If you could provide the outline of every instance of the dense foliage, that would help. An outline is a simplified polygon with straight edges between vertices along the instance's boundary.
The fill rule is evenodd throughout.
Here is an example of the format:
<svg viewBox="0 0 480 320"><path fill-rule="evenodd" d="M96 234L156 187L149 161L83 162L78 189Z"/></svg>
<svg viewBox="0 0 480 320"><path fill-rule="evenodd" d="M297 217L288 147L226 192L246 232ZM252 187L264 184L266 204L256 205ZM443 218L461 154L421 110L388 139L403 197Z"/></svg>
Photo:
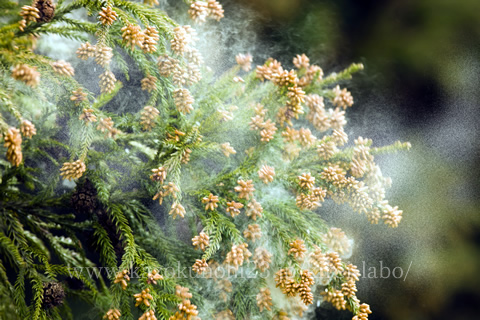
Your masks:
<svg viewBox="0 0 480 320"><path fill-rule="evenodd" d="M371 310L356 297L357 268L345 260L351 253L352 242L341 229L328 227L321 217L324 200L352 206L353 211L364 213L373 224L382 220L388 226L397 227L403 213L385 200L385 189L390 184L373 160L375 154L409 148L408 142L375 148L370 140L359 137L348 145L345 110L353 105L352 95L338 86L364 67L355 63L343 71L323 77L323 70L302 54L293 59L294 69L287 69L272 58L251 72L252 57L248 54L237 54L237 65L218 77L206 66L194 45L197 35L191 26L179 26L153 1L140 2L121 0L94 1L80 0L51 2L38 0L32 3L0 2L3 14L0 29L0 129L4 142L0 164L0 319L64 319L68 318L143 319L228 319L300 317L318 298L331 303L338 309L350 309L355 319L366 319ZM80 41L75 62L57 61L36 50L37 39L53 35ZM195 23L223 19L223 9L217 1L184 4ZM89 312L72 311L69 305L80 305Z"/></svg>

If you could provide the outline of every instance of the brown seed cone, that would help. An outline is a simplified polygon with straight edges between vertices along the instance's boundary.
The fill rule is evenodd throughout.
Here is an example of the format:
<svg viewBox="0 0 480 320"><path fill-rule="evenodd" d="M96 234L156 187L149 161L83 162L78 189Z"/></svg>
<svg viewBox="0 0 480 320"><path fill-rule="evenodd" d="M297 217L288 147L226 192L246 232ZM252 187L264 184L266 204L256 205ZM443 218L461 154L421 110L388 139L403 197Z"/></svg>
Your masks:
<svg viewBox="0 0 480 320"><path fill-rule="evenodd" d="M337 310L345 310L347 306L346 301L343 294L340 290L334 289L332 290L328 290L322 293L324 301L331 303Z"/></svg>
<svg viewBox="0 0 480 320"><path fill-rule="evenodd" d="M174 202L171 207L171 209L168 214L171 215L172 215L173 219L176 219L177 216L179 216L182 218L184 218L185 212L186 214L184 207L178 202Z"/></svg>
<svg viewBox="0 0 480 320"><path fill-rule="evenodd" d="M83 90L80 86L79 88L73 91L72 90L72 95L70 98L71 101L74 101L75 105L79 105L82 102L87 100L87 93L83 92Z"/></svg>
<svg viewBox="0 0 480 320"><path fill-rule="evenodd" d="M288 269L281 269L275 273L275 277L276 287L280 287L281 289L285 288L286 284L290 281L289 280L293 278L293 276L290 270Z"/></svg>
<svg viewBox="0 0 480 320"><path fill-rule="evenodd" d="M241 179L240 178L237 182L238 184L239 185L234 188L235 191L239 193L239 198L242 199L242 198L248 200L253 197L253 193L255 190L252 180L249 180L245 181Z"/></svg>
<svg viewBox="0 0 480 320"><path fill-rule="evenodd" d="M158 59L157 64L160 74L164 77L169 77L176 68L176 66L179 62L175 59L170 57L167 55L160 55Z"/></svg>
<svg viewBox="0 0 480 320"><path fill-rule="evenodd" d="M43 22L48 22L52 20L54 16L55 12L55 4L50 0L37 0L34 3L34 5L39 11L40 18L37 20Z"/></svg>
<svg viewBox="0 0 480 320"><path fill-rule="evenodd" d="M71 64L63 60L59 60L59 61L52 62L51 65L55 72L61 75L68 76L74 76L74 69L71 65Z"/></svg>
<svg viewBox="0 0 480 320"><path fill-rule="evenodd" d="M223 8L221 4L215 0L209 0L208 3L209 17L210 17L218 21L224 17L224 12Z"/></svg>
<svg viewBox="0 0 480 320"><path fill-rule="evenodd" d="M27 138L31 138L32 136L36 134L36 129L34 125L29 121L27 120L23 120L20 128L22 135Z"/></svg>
<svg viewBox="0 0 480 320"><path fill-rule="evenodd" d="M150 289L149 288L142 290L140 293L134 294L134 297L136 301L135 307L140 305L145 304L145 306L150 307L150 300L153 300L153 296L150 293Z"/></svg>
<svg viewBox="0 0 480 320"><path fill-rule="evenodd" d="M330 252L325 254L328 260L329 271L331 272L335 272L335 274L342 273L343 271L343 267L341 259L338 253L336 252Z"/></svg>
<svg viewBox="0 0 480 320"><path fill-rule="evenodd" d="M106 71L99 76L100 80L99 85L101 89L101 93L111 93L115 88L116 77L115 76L110 70L104 70Z"/></svg>
<svg viewBox="0 0 480 320"><path fill-rule="evenodd" d="M343 283L342 284L342 293L343 293L345 297L349 298L354 297L357 291L357 288L354 280L351 279Z"/></svg>
<svg viewBox="0 0 480 320"><path fill-rule="evenodd" d="M188 77L186 68L184 68L179 65L177 65L175 69L173 71L172 78L173 84L177 87L181 87L185 85L186 85L187 79Z"/></svg>
<svg viewBox="0 0 480 320"><path fill-rule="evenodd" d="M311 287L315 283L313 275L313 273L308 270L303 270L301 276L301 278L300 283L305 286Z"/></svg>
<svg viewBox="0 0 480 320"><path fill-rule="evenodd" d="M382 218L387 226L392 228L396 228L400 222L402 218L402 215L403 211L398 209L398 206L392 207L390 205L386 205L384 211L383 209L384 216L383 214Z"/></svg>
<svg viewBox="0 0 480 320"><path fill-rule="evenodd" d="M221 150L226 157L229 157L231 153L232 154L236 154L236 153L235 149L231 146L229 142L220 144Z"/></svg>
<svg viewBox="0 0 480 320"><path fill-rule="evenodd" d="M186 72L186 78L185 76L186 85L189 86L194 84L200 81L202 77L201 72L198 66L192 63L190 63L187 65Z"/></svg>
<svg viewBox="0 0 480 320"><path fill-rule="evenodd" d="M191 19L198 23L206 22L206 18L208 14L208 10L207 3L202 1L194 1L190 6L188 13Z"/></svg>
<svg viewBox="0 0 480 320"><path fill-rule="evenodd" d="M253 200L247 204L247 206L246 215L255 221L256 221L257 218L261 218L262 216L263 208L259 202L258 203L255 199L251 199Z"/></svg>
<svg viewBox="0 0 480 320"><path fill-rule="evenodd" d="M182 320L186 319L183 312L181 312L177 311L174 315L169 318L169 320Z"/></svg>
<svg viewBox="0 0 480 320"><path fill-rule="evenodd" d="M275 169L272 167L267 165L263 165L261 169L258 172L259 178L266 184L267 184L273 181L275 174Z"/></svg>
<svg viewBox="0 0 480 320"><path fill-rule="evenodd" d="M180 286L181 285L176 285L175 291L175 295L183 300L192 298L192 295L193 294L189 293L189 288Z"/></svg>
<svg viewBox="0 0 480 320"><path fill-rule="evenodd" d="M230 201L232 202L227 202L227 207L226 211L232 216L232 218L240 214L240 209L243 208L244 205L242 203L238 203L234 201Z"/></svg>
<svg viewBox="0 0 480 320"><path fill-rule="evenodd" d="M299 289L299 293L300 297L305 305L308 305L313 303L313 295L311 291L310 287L304 286L300 286Z"/></svg>
<svg viewBox="0 0 480 320"><path fill-rule="evenodd" d="M97 130L99 130L104 133L105 133L105 137L115 139L117 135L121 133L121 131L115 128L114 127L114 123L110 117L106 118L101 118L98 123L97 128Z"/></svg>
<svg viewBox="0 0 480 320"><path fill-rule="evenodd" d="M71 180L76 179L81 177L86 170L86 166L84 162L80 159L76 161L69 163L70 162L65 162L60 170L61 172L61 176L65 179Z"/></svg>
<svg viewBox="0 0 480 320"><path fill-rule="evenodd" d="M181 304L178 305L179 310L185 314L186 315L185 319L192 319L192 317L194 317L198 315L197 306L193 304L192 304L190 300L183 300Z"/></svg>
<svg viewBox="0 0 480 320"><path fill-rule="evenodd" d="M305 305L308 305L313 303L313 295L311 291L311 287L315 282L313 277L313 273L307 270L303 270L302 273L300 283L298 287L298 291L301 298Z"/></svg>
<svg viewBox="0 0 480 320"><path fill-rule="evenodd" d="M311 194L308 195L303 193L300 193L296 198L296 206L303 210L314 210L320 206L321 205L318 201L318 198L314 196Z"/></svg>
<svg viewBox="0 0 480 320"><path fill-rule="evenodd" d="M96 122L97 120L97 118L95 114L94 115L94 110L90 108L84 108L82 112L79 117L79 120L84 120L86 125L88 126L90 122Z"/></svg>
<svg viewBox="0 0 480 320"><path fill-rule="evenodd" d="M99 16L98 18L103 25L112 25L117 18L117 13L109 6L107 7L102 7L101 11L99 12Z"/></svg>
<svg viewBox="0 0 480 320"><path fill-rule="evenodd" d="M178 55L182 55L188 42L187 36L188 38L188 36L184 28L180 27L176 27L174 30L174 36L172 40L171 38L171 49L174 53Z"/></svg>
<svg viewBox="0 0 480 320"><path fill-rule="evenodd" d="M141 320L157 320L156 316L155 315L155 311L153 310L148 310L138 319Z"/></svg>
<svg viewBox="0 0 480 320"><path fill-rule="evenodd" d="M335 97L332 101L332 102L336 107L340 107L344 109L344 110L348 107L352 106L354 102L351 93L344 88L345 89L340 89L339 85L337 85L333 90L334 95L335 93Z"/></svg>
<svg viewBox="0 0 480 320"><path fill-rule="evenodd" d="M209 245L209 237L207 233L201 232L200 234L192 238L192 243L196 250L200 249L204 252Z"/></svg>
<svg viewBox="0 0 480 320"><path fill-rule="evenodd" d="M304 87L310 84L317 79L321 80L323 76L323 71L319 66L315 65L310 65L306 70L304 76L299 79L298 85L302 87Z"/></svg>
<svg viewBox="0 0 480 320"><path fill-rule="evenodd" d="M37 70L36 72L37 67L32 67L25 64L21 64L14 67L12 71L12 77L17 80L19 80L25 82L28 86L35 87L39 84L40 80L40 74Z"/></svg>
<svg viewBox="0 0 480 320"><path fill-rule="evenodd" d="M107 46L102 46L98 47L94 47L95 53L94 51L95 62L100 65L100 66L105 67L110 64L112 57L113 57L112 48L111 48Z"/></svg>
<svg viewBox="0 0 480 320"><path fill-rule="evenodd" d="M299 290L299 284L295 282L296 281L292 278L288 278L285 282L283 287L282 289L282 293L286 295L288 296L286 297L295 297Z"/></svg>
<svg viewBox="0 0 480 320"><path fill-rule="evenodd" d="M197 274L201 274L206 271L208 267L208 263L204 260L206 259L199 260L201 259L197 259L193 266L192 265L193 272L194 270Z"/></svg>
<svg viewBox="0 0 480 320"><path fill-rule="evenodd" d="M205 210L209 210L214 211L218 206L218 204L217 204L219 201L218 196L214 196L214 195L210 193L211 194L207 197L205 197L202 199L202 203L206 204Z"/></svg>
<svg viewBox="0 0 480 320"><path fill-rule="evenodd" d="M291 105L296 106L297 106L305 102L305 93L301 88L296 85L295 85L291 87L288 87L288 91L287 95L290 100ZM297 108L294 110L298 110L298 106Z"/></svg>
<svg viewBox="0 0 480 320"><path fill-rule="evenodd" d="M96 46L92 45L88 42L84 43L82 43L80 47L76 50L77 57L83 60L86 60L91 57L94 57L96 53Z"/></svg>
<svg viewBox="0 0 480 320"><path fill-rule="evenodd" d="M21 11L20 14L23 18L22 25L22 27L24 27L30 22L35 22L39 21L40 17L40 14L38 9L34 7L30 6L23 6ZM23 32L22 28L21 29Z"/></svg>
<svg viewBox="0 0 480 320"><path fill-rule="evenodd" d="M178 111L184 114L190 113L193 109L194 98L191 95L189 90L187 89L176 89L173 93L174 100Z"/></svg>
<svg viewBox="0 0 480 320"><path fill-rule="evenodd" d="M290 320L289 316L288 318L288 313L283 310L281 310L274 316L273 320Z"/></svg>
<svg viewBox="0 0 480 320"><path fill-rule="evenodd" d="M302 175L298 176L299 184L301 188L310 189L312 189L314 186L315 181L315 177L312 176L311 173L302 173Z"/></svg>
<svg viewBox="0 0 480 320"><path fill-rule="evenodd" d="M7 148L7 152L6 157L11 164L15 166L19 166L23 159L23 155L21 150L21 146L22 140L19 130L13 127L8 129L7 133L4 138L5 142L4 146Z"/></svg>
<svg viewBox="0 0 480 320"><path fill-rule="evenodd" d="M367 314L371 314L372 312L369 305L365 303L362 303L359 307L359 312L362 313Z"/></svg>
<svg viewBox="0 0 480 320"><path fill-rule="evenodd" d="M187 148L186 148L182 154L182 157L181 162L186 164L190 161L191 149Z"/></svg>
<svg viewBox="0 0 480 320"><path fill-rule="evenodd" d="M25 27L26 29L27 21L24 19L23 19L19 21L19 29L22 31L24 31Z"/></svg>
<svg viewBox="0 0 480 320"><path fill-rule="evenodd" d="M150 106L145 106L142 112L141 113L141 123L143 127L144 130L151 130L156 124L155 122L159 114L159 110L154 107Z"/></svg>
<svg viewBox="0 0 480 320"><path fill-rule="evenodd" d="M273 75L272 80L275 84L279 86L288 87L294 85L298 82L298 79L294 71L295 70L286 71L288 70L281 70L281 72L275 73Z"/></svg>
<svg viewBox="0 0 480 320"><path fill-rule="evenodd" d="M107 311L107 312L103 317L103 319L110 320L119 320L121 316L121 314L120 310L116 309L111 309Z"/></svg>
<svg viewBox="0 0 480 320"><path fill-rule="evenodd" d="M293 63L297 69L306 68L308 68L310 64L309 65L310 60L309 59L305 54L299 55L297 53L297 56L293 58Z"/></svg>
<svg viewBox="0 0 480 320"><path fill-rule="evenodd" d="M243 233L245 238L253 242L254 242L258 239L261 238L261 229L259 225L257 224L252 224L247 226L247 230L246 228Z"/></svg>
<svg viewBox="0 0 480 320"><path fill-rule="evenodd" d="M299 140L300 144L304 147L309 147L313 145L316 141L316 137L311 133L310 129L300 128L299 131Z"/></svg>
<svg viewBox="0 0 480 320"><path fill-rule="evenodd" d="M156 85L157 79L155 76L149 75L148 76L142 79L141 82L141 89L149 92L150 93L156 89Z"/></svg>
<svg viewBox="0 0 480 320"><path fill-rule="evenodd" d="M225 263L232 266L238 271L238 267L242 265L246 259L248 259L250 253L246 248L246 244L242 244L240 245L233 245L231 251L227 253L226 260L225 258Z"/></svg>
<svg viewBox="0 0 480 320"><path fill-rule="evenodd" d="M270 120L272 119L268 119L267 121L261 124L262 128L264 128L260 131L261 141L264 142L268 142L274 138L274 135L277 130L277 126L276 128L275 123Z"/></svg>
<svg viewBox="0 0 480 320"><path fill-rule="evenodd" d="M243 70L247 72L251 70L251 64L253 59L252 55L248 53L247 54L243 54L241 53L237 55L236 55L235 59L236 59L237 64L239 64Z"/></svg>
<svg viewBox="0 0 480 320"><path fill-rule="evenodd" d="M200 66L204 64L204 61L202 56L198 50L198 49L190 47L188 47L185 52L184 56L187 60L195 65Z"/></svg>
<svg viewBox="0 0 480 320"><path fill-rule="evenodd" d="M55 307L61 305L64 301L65 295L66 297L65 292L63 287L60 283L56 282L49 282L43 284L43 307L46 309Z"/></svg>
<svg viewBox="0 0 480 320"><path fill-rule="evenodd" d="M367 217L368 221L372 224L378 224L379 221L381 216L380 215L380 209L375 207L376 208L372 208L372 210L367 211Z"/></svg>
<svg viewBox="0 0 480 320"><path fill-rule="evenodd" d="M327 160L334 156L338 151L338 150L334 141L328 141L324 139L322 139L317 147L317 151L319 156L321 160Z"/></svg>
<svg viewBox="0 0 480 320"><path fill-rule="evenodd" d="M319 247L315 246L314 250L310 255L310 264L312 265L311 270L316 274L320 273L322 275L328 272L329 271L328 260L326 256Z"/></svg>
<svg viewBox="0 0 480 320"><path fill-rule="evenodd" d="M162 184L165 179L166 179L167 173L165 168L163 167L158 167L160 168L155 168L151 170L152 174L150 177L151 180L156 182L160 182Z"/></svg>
<svg viewBox="0 0 480 320"><path fill-rule="evenodd" d="M128 48L129 46L132 51L135 49L135 46L139 46L141 49L143 46L143 42L145 38L145 34L142 31L139 25L132 24L128 24L130 25L125 26L121 29L122 33L122 37L123 41L126 45Z"/></svg>
<svg viewBox="0 0 480 320"><path fill-rule="evenodd" d="M99 204L97 198L97 191L94 186L88 178L82 185L78 185L72 195L70 201L72 206L77 212L82 213L91 213L97 208Z"/></svg>
<svg viewBox="0 0 480 320"><path fill-rule="evenodd" d="M256 248L255 253L253 258L255 265L256 269L261 270L259 271L263 272L270 267L271 260L272 254L267 251L266 249L262 248Z"/></svg>
<svg viewBox="0 0 480 320"><path fill-rule="evenodd" d="M152 284L157 284L158 279L159 280L163 280L163 276L157 272L159 271L155 269L156 270L154 270L148 274L147 279L147 283Z"/></svg>
<svg viewBox="0 0 480 320"><path fill-rule="evenodd" d="M303 240L299 239L296 239L296 240L290 243L290 249L288 250L288 254L292 254L295 258L297 260L303 260L306 250L306 248Z"/></svg>
<svg viewBox="0 0 480 320"><path fill-rule="evenodd" d="M260 312L262 312L264 308L270 311L271 311L271 306L273 305L270 290L267 288L261 288L259 293L257 294L256 299Z"/></svg>
<svg viewBox="0 0 480 320"><path fill-rule="evenodd" d="M125 290L127 287L130 280L130 278L128 275L128 270L125 269L117 273L114 282L114 284L119 283L123 290Z"/></svg>
<svg viewBox="0 0 480 320"><path fill-rule="evenodd" d="M146 53L152 53L156 52L157 48L157 45L159 38L158 32L154 26L149 26L144 30L144 34L145 36L142 44L142 48L145 54Z"/></svg>
<svg viewBox="0 0 480 320"><path fill-rule="evenodd" d="M286 127L284 131L282 132L282 136L285 141L291 142L295 142L299 138L298 131L290 127Z"/></svg>
<svg viewBox="0 0 480 320"><path fill-rule="evenodd" d="M330 249L335 251L342 255L350 250L351 245L344 231L343 231L339 228L333 228L333 227L329 229L327 233L323 235L323 238L324 242Z"/></svg>

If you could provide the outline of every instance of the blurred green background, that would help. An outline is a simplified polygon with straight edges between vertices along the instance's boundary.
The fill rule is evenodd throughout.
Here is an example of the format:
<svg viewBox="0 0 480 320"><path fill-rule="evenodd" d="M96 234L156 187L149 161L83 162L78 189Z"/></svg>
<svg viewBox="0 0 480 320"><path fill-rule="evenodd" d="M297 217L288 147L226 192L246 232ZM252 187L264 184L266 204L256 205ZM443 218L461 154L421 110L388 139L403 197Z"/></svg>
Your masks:
<svg viewBox="0 0 480 320"><path fill-rule="evenodd" d="M374 312L369 319L478 319L480 300L480 222L477 172L480 144L478 140L480 67L480 0L388 0L384 1L352 0L318 1L308 0L222 0L227 17L240 7L251 9L247 23L258 33L258 40L252 49L258 65L269 55L291 68L291 57L304 52L327 73L339 70L352 62L363 62L367 68L348 85L356 101L349 115L349 134L371 137L377 145L392 143L397 140L411 141L413 147L410 152L378 157L385 174L393 178L393 186L386 195L390 202L404 210L404 220L398 229L391 230L382 225L369 225L365 218L342 209L324 217L331 223L346 230L355 240L355 252L351 259L362 270L362 265L379 268L381 263L390 268L401 267L404 272L411 266L406 279L385 278L360 279L358 298L370 304ZM323 306L316 309L316 319L350 319L351 315Z"/></svg>

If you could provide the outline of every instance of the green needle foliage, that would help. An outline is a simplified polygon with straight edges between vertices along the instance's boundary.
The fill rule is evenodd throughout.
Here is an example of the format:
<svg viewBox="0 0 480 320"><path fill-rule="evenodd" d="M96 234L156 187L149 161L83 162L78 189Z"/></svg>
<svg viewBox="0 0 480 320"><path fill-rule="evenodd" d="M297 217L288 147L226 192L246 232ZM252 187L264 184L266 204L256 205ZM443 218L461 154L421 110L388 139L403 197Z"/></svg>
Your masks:
<svg viewBox="0 0 480 320"><path fill-rule="evenodd" d="M0 133L4 141L0 163L0 319L8 319L178 319L251 319L281 319L301 314L319 298L362 319L369 313L368 305L360 303L355 294L356 267L346 262L351 252L351 241L340 229L329 227L322 218L323 201L350 205L353 211L364 213L371 222L397 227L403 213L383 198L389 183L373 160L373 155L410 148L408 143L396 142L390 146L372 147L372 140L360 138L347 145L345 110L354 103L349 92L338 87L364 66L356 64L327 76L304 55L294 58L295 69L289 70L272 58L251 72L250 55L237 55L238 65L218 76L204 66L201 56L194 46L196 35L192 27L178 25L153 1L102 0L40 1L28 2L1 1L0 40ZM36 42L50 35L81 42L71 62L54 60L36 49ZM197 21L223 18L223 10L217 1L187 3L184 8ZM79 314L75 309L79 304L89 306Z"/></svg>

